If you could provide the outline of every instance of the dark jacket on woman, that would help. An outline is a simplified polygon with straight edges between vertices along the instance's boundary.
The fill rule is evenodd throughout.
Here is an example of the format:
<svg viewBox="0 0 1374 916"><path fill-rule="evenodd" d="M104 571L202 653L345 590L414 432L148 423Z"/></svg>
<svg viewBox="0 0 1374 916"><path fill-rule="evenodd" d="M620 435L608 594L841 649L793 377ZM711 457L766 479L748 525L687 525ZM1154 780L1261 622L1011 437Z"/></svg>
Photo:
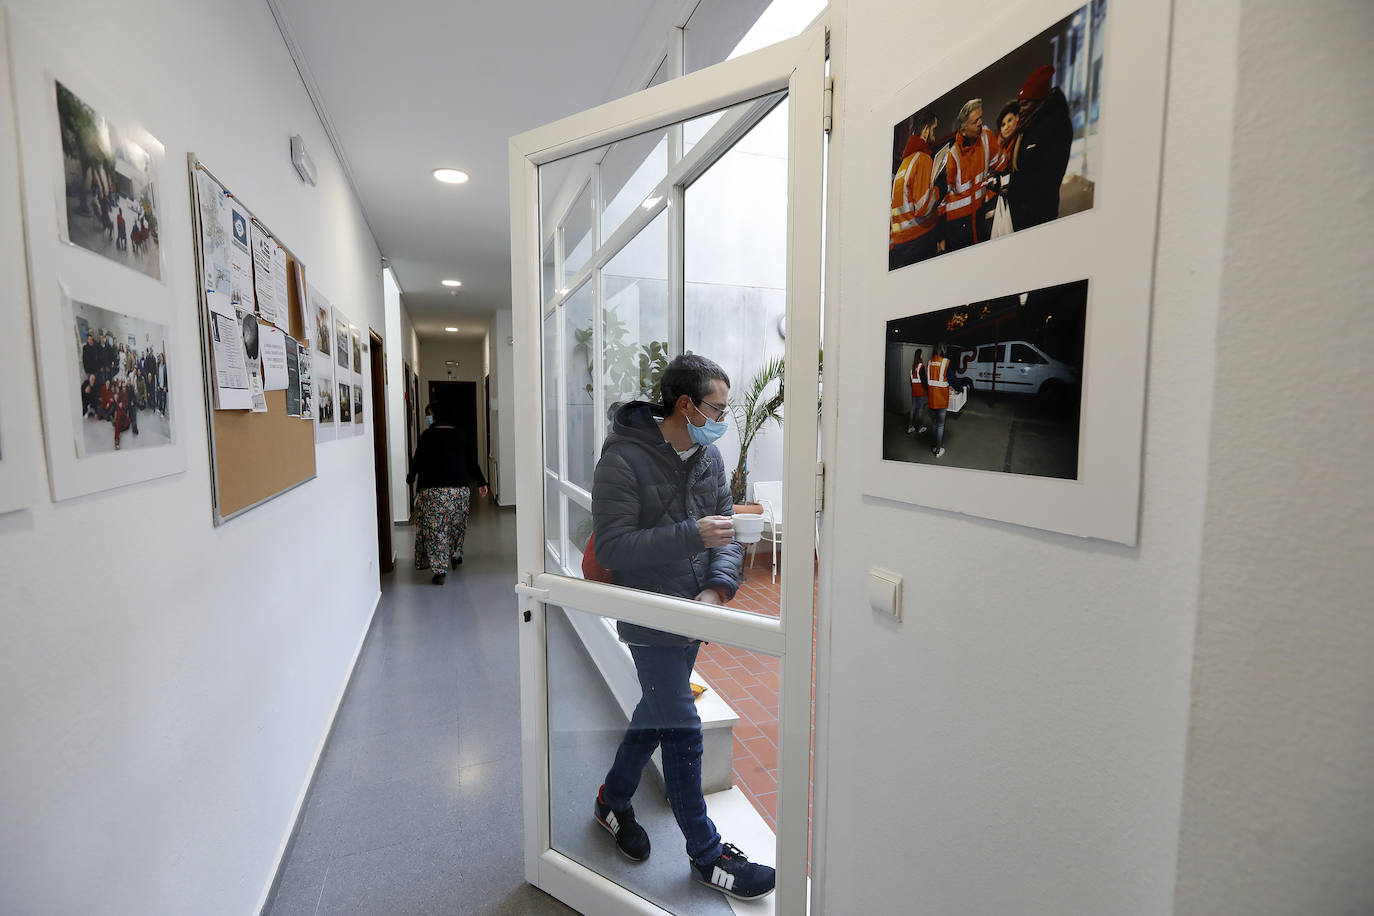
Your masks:
<svg viewBox="0 0 1374 916"><path fill-rule="evenodd" d="M422 433L418 441L407 483L419 480L418 489L471 487L487 486L487 482L478 462L474 448L465 433L455 427L447 426L433 426Z"/></svg>
<svg viewBox="0 0 1374 916"><path fill-rule="evenodd" d="M733 516L733 503L721 455L714 445L699 447L684 461L664 438L657 420L665 415L663 407L645 402L631 402L618 409L595 471L592 493L595 556L600 565L611 571L614 584L692 600L706 588L716 588L725 601L733 597L740 581L744 547L737 542L707 550L697 526L698 518L714 515ZM641 645L676 645L689 643L688 638L620 621L617 629L625 642Z"/></svg>
<svg viewBox="0 0 1374 916"><path fill-rule="evenodd" d="M1060 187L1065 174L1073 138L1073 127L1067 101L1062 91L1056 87L1022 126L1012 148L1011 164L1012 176L1008 193L1008 204L1013 227L1017 231L1058 218Z"/></svg>

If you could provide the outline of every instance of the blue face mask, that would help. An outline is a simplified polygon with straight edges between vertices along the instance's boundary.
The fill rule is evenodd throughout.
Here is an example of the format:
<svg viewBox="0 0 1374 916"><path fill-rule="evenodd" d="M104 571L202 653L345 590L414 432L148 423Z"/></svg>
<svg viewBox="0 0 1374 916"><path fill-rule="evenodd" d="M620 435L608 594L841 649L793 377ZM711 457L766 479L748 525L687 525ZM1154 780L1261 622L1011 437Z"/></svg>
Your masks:
<svg viewBox="0 0 1374 916"><path fill-rule="evenodd" d="M425 417L425 425L427 428L432 426L434 419L432 415Z"/></svg>
<svg viewBox="0 0 1374 916"><path fill-rule="evenodd" d="M705 446L710 445L721 437L727 429L727 424L720 420L707 419L694 404L694 408L701 417L706 420L706 424L700 428L688 422L688 431L690 439L698 445Z"/></svg>

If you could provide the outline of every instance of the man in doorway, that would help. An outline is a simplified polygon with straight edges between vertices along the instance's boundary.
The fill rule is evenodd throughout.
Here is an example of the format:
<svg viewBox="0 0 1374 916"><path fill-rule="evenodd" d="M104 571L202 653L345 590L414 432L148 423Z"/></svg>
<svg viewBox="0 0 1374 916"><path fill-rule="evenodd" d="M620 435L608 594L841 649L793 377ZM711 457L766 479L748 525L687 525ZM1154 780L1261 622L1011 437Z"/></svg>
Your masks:
<svg viewBox="0 0 1374 916"><path fill-rule="evenodd" d="M730 378L714 361L691 354L675 357L662 375L662 405L639 401L624 404L617 411L594 475L592 499L596 561L610 571L614 584L716 604L732 599L740 581L744 548L734 540L732 499L722 457L713 442L725 431ZM648 833L636 821L631 800L654 750L660 746L668 799L685 840L694 879L735 898L754 899L773 892L775 869L752 862L735 846L723 842L707 812L701 781L703 736L689 681L701 641L619 621L620 639L628 644L643 693L594 804L594 818L612 834L622 855L641 862L651 853Z"/></svg>

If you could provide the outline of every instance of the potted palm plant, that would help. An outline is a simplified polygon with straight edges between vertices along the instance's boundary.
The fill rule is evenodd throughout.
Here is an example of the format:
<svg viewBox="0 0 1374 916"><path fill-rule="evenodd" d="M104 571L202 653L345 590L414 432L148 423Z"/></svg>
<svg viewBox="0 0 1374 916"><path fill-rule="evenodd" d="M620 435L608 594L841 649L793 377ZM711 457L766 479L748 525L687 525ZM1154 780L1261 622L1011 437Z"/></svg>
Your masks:
<svg viewBox="0 0 1374 916"><path fill-rule="evenodd" d="M730 481L732 499L735 504L737 538L743 543L755 543L761 535L763 519L760 505L746 501L748 478L748 454L757 435L771 422L782 423L781 409L784 401L784 359L780 357L766 363L759 368L739 397L732 397L728 403L739 438L739 457Z"/></svg>

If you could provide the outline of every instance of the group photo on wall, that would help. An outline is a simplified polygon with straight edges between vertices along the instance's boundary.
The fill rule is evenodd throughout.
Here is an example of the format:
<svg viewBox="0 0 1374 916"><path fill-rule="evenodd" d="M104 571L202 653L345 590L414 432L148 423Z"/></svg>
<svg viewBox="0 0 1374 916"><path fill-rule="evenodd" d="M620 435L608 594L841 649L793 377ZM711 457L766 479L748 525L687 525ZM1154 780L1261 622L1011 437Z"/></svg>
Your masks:
<svg viewBox="0 0 1374 916"><path fill-rule="evenodd" d="M78 456L168 445L171 437L166 327L75 300L72 300L75 366L80 398L75 440Z"/></svg>
<svg viewBox="0 0 1374 916"><path fill-rule="evenodd" d="M153 156L130 138L129 133L108 120L59 81L54 81L63 155L66 241L159 280L162 275L158 232L159 215Z"/></svg>
<svg viewBox="0 0 1374 916"><path fill-rule="evenodd" d="M882 452L885 460L932 464L1031 476L1077 479L1084 344L1089 281L1070 283L887 321Z"/></svg>
<svg viewBox="0 0 1374 916"><path fill-rule="evenodd" d="M1100 140L1100 88L1107 0L1094 0L1048 28L969 79L895 124L890 175L889 271L957 250L1012 234L1093 208Z"/></svg>

